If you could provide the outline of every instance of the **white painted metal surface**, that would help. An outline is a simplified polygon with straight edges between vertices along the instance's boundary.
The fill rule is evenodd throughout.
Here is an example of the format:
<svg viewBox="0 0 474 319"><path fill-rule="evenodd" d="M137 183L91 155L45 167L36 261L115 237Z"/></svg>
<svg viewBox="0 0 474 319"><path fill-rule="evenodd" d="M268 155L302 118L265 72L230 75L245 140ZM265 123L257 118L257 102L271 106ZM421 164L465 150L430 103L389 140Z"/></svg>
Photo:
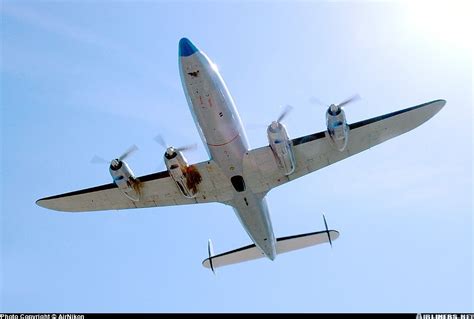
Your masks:
<svg viewBox="0 0 474 319"><path fill-rule="evenodd" d="M207 268L211 268L210 262L212 258L212 264L213 268L216 268L224 266L243 262L265 257L265 255L253 245L249 245L238 249L208 258L203 261L203 266ZM324 232L319 232L317 233L312 233L286 238L280 238L277 240L276 249L278 254L282 254L288 252L312 246L329 242L328 233ZM329 234L332 242L340 236L338 232L330 229Z"/></svg>
<svg viewBox="0 0 474 319"><path fill-rule="evenodd" d="M190 166L193 173L199 175L192 191L181 191L176 179L183 185L190 180L187 163L182 175L172 179L168 170L154 174L138 177L140 184L140 196L131 200L113 183L69 193L44 198L37 201L38 205L55 210L76 212L181 205L197 203L220 202L233 207L240 221L255 245L231 254L227 253L212 258L216 262L215 267L265 256L273 260L277 254L325 242L319 233L306 234L279 241L275 240L265 195L273 188L351 156L419 126L437 113L445 104L445 100L438 100L349 125L349 129L344 147L335 147L327 131L317 133L286 141L289 148L283 151L291 153L284 164L270 145L249 151L246 136L238 113L233 100L216 67L206 55L195 47L189 40L183 38L180 42L180 55L179 62L181 79L186 98L200 135L210 156L210 160ZM331 230L331 238L336 239L339 233Z"/></svg>

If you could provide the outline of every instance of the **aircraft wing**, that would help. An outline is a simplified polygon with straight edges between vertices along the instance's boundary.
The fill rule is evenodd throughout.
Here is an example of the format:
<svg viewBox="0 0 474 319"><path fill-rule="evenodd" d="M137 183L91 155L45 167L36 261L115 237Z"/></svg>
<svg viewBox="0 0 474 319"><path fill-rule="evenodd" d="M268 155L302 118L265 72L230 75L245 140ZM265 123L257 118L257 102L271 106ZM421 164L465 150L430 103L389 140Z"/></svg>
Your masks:
<svg viewBox="0 0 474 319"><path fill-rule="evenodd" d="M223 174L214 161L211 160L193 165L201 175L202 180L198 187L198 192L196 198L188 198L183 195L167 171L152 174L138 177L142 185L141 192L141 196L139 201L133 201L126 197L114 183L107 184L40 199L36 203L40 206L51 209L60 211L77 212L152 207L178 205L183 205L196 203L219 202L225 202L231 199L233 195L231 182Z"/></svg>
<svg viewBox="0 0 474 319"><path fill-rule="evenodd" d="M266 146L249 151L244 158L244 175L246 183L255 193L265 193L273 188L349 157L411 130L422 124L436 114L445 104L446 100L436 100L427 103L355 123L349 125L350 129L348 137L348 143L345 150L341 152L332 145L326 131L316 133L298 138L292 140L296 164L295 170L291 175L287 176L280 170L270 147Z"/></svg>

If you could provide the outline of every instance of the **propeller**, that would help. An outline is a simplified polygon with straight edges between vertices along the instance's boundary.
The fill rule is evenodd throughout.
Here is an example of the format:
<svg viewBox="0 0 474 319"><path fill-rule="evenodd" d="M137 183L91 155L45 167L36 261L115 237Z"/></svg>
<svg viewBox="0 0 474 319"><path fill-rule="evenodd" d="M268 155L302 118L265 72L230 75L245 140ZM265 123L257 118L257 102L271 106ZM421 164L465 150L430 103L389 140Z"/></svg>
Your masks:
<svg viewBox="0 0 474 319"><path fill-rule="evenodd" d="M271 124L272 129L277 129L279 126L282 120L292 111L293 107L290 105L285 105L284 109L283 110L278 117L277 120L273 121Z"/></svg>
<svg viewBox="0 0 474 319"><path fill-rule="evenodd" d="M331 248L332 248L332 242L328 228L326 219L324 214L322 214L323 216L323 218L325 226L326 231L328 238Z"/></svg>
<svg viewBox="0 0 474 319"><path fill-rule="evenodd" d="M293 106L289 105L285 105L283 110L280 114L277 119L272 122L273 128L276 128L278 124L279 123L285 118L286 118L289 113L293 110ZM262 123L253 123L245 125L244 125L246 129L251 130L256 130L256 129L260 130L268 127L268 124Z"/></svg>
<svg viewBox="0 0 474 319"><path fill-rule="evenodd" d="M97 155L93 155L95 156L91 159L91 163L94 164L112 164L113 162L117 162L117 164L122 161L129 156L139 148L134 144L135 145L130 146L122 155L115 159L111 161L109 160L107 160Z"/></svg>
<svg viewBox="0 0 474 319"><path fill-rule="evenodd" d="M138 150L138 147L135 145L133 145L127 149L118 159L120 161L124 160L124 159L137 150Z"/></svg>
<svg viewBox="0 0 474 319"><path fill-rule="evenodd" d="M174 153L172 152L175 151L184 151L193 150L197 148L197 143L186 145L179 147L175 147L169 146L161 135L158 135L154 137L154 140L164 148L165 148L167 153L170 154Z"/></svg>
<svg viewBox="0 0 474 319"><path fill-rule="evenodd" d="M345 105L356 101L362 98L360 96L359 94L356 94L339 103L338 106L339 108L344 106Z"/></svg>
<svg viewBox="0 0 474 319"><path fill-rule="evenodd" d="M329 104L323 102L317 98L316 97L312 97L310 98L310 102L314 104L318 104L325 107L329 108L331 113L335 114L338 113L341 108L346 105L353 102L360 100L361 98L359 94L355 94L344 100L338 104L334 104L328 105Z"/></svg>
<svg viewBox="0 0 474 319"><path fill-rule="evenodd" d="M161 135L156 135L154 138L154 140L164 148L168 148L167 144Z"/></svg>
<svg viewBox="0 0 474 319"><path fill-rule="evenodd" d="M313 96L309 100L309 102L313 104L317 104L324 107L328 107L329 104L328 104Z"/></svg>
<svg viewBox="0 0 474 319"><path fill-rule="evenodd" d="M91 159L91 163L94 164L110 164L110 161L108 161L101 157L96 155L93 155L95 156Z"/></svg>
<svg viewBox="0 0 474 319"><path fill-rule="evenodd" d="M293 107L290 105L286 105L282 112L276 121L278 123L279 123L292 111Z"/></svg>

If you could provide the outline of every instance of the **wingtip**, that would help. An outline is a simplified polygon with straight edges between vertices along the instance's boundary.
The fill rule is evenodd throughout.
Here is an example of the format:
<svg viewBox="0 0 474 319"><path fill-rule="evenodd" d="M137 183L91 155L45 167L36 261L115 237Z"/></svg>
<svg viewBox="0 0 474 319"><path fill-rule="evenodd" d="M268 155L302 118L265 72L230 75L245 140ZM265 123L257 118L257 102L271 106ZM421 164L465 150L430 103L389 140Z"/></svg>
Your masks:
<svg viewBox="0 0 474 319"><path fill-rule="evenodd" d="M52 210L59 212L73 212L71 211L62 209L53 205L50 204L52 203L48 200L49 198L47 197L45 198L37 199L35 203L40 207L47 209ZM48 204L49 201L49 206Z"/></svg>
<svg viewBox="0 0 474 319"><path fill-rule="evenodd" d="M445 106L447 102L445 99L439 99L435 100L429 103L437 103L441 108Z"/></svg>
<svg viewBox="0 0 474 319"><path fill-rule="evenodd" d="M216 275L215 269L212 265L211 267L211 262L209 258L207 258L202 261L202 266L207 269L209 269L214 273L212 274Z"/></svg>
<svg viewBox="0 0 474 319"><path fill-rule="evenodd" d="M42 198L35 201L36 205L42 208L48 209L51 210L55 210L60 211L56 209L48 206L46 201L45 198Z"/></svg>
<svg viewBox="0 0 474 319"><path fill-rule="evenodd" d="M432 102L431 103L435 109L434 113L433 111L433 117L436 114L446 105L447 101L443 99L439 99Z"/></svg>
<svg viewBox="0 0 474 319"><path fill-rule="evenodd" d="M44 207L44 204L42 204L44 201L44 199L42 198L37 200L36 199L35 204L41 207Z"/></svg>
<svg viewBox="0 0 474 319"><path fill-rule="evenodd" d="M45 200L45 198L42 198L35 201L36 205L42 208L53 210L58 210L50 207L49 208Z"/></svg>

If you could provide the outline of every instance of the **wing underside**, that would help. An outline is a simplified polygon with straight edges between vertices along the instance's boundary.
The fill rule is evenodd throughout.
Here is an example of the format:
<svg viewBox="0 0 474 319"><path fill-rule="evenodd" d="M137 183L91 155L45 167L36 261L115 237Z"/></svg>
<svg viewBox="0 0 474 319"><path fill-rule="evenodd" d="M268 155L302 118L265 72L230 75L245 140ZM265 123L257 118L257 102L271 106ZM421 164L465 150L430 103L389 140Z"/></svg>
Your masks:
<svg viewBox="0 0 474 319"><path fill-rule="evenodd" d="M221 171L214 161L211 160L194 165L201 176L202 180L198 186L198 195L194 198L188 198L183 195L167 171L157 173L138 177L138 180L142 183L140 201L134 201L125 196L119 188L113 183L49 197L38 200L37 204L43 207L59 211L78 212L106 210L111 210L178 205L184 205L196 203L219 202L225 202L231 199L232 193L232 186L228 180Z"/></svg>
<svg viewBox="0 0 474 319"><path fill-rule="evenodd" d="M443 99L430 102L356 123L350 124L348 143L346 149L341 152L333 147L325 131L298 138L292 140L296 163L296 170L287 177L279 167L271 148L267 146L252 150L244 155L243 164L243 172L246 185L255 193L264 194L273 188L349 157L394 137L409 131L423 123L436 114L446 104ZM61 211L79 212L179 205L213 202L229 202L234 197L234 190L229 180L214 161L210 160L193 165L202 176L202 181L198 186L197 196L193 198L184 197L167 171L139 177L142 185L140 200L134 201L125 196L114 183L49 197L38 200L37 204L43 207Z"/></svg>
<svg viewBox="0 0 474 319"><path fill-rule="evenodd" d="M287 177L280 168L270 147L266 146L252 150L244 158L244 174L246 183L256 193L265 193L273 188L349 157L399 135L403 134L421 125L433 116L445 105L446 101L442 100L437 100L388 114L351 124L349 132L348 143L345 150L341 152L332 145L325 131L297 138L292 140L296 163L296 170Z"/></svg>

